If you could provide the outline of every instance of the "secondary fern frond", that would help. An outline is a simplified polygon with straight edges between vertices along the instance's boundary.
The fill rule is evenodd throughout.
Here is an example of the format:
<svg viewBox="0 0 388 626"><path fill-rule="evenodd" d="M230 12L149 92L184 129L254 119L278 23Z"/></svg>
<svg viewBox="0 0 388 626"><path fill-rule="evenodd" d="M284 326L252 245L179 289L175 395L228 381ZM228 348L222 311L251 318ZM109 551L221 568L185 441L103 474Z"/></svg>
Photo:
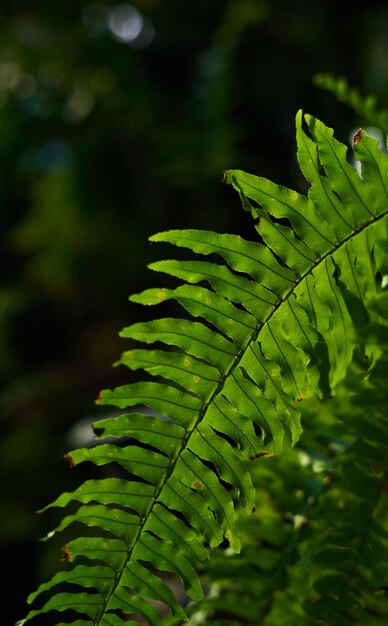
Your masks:
<svg viewBox="0 0 388 626"><path fill-rule="evenodd" d="M314 76L314 84L320 88L331 92L338 101L343 102L351 108L359 115L363 122L376 126L384 133L388 133L388 110L377 106L377 98L373 95L363 96L358 89L349 85L347 80L343 77L337 77L329 73L321 73Z"/></svg>
<svg viewBox="0 0 388 626"><path fill-rule="evenodd" d="M310 546L307 563L315 593L313 602L306 603L306 611L313 623L337 626L358 623L384 625L388 618L387 599L388 577L388 547L386 495L388 472L388 420L386 414L387 403L388 339L387 317L388 307L388 293L386 290L377 297L380 309L384 306L385 316L381 319L374 297L367 302L368 311L381 323L370 324L358 334L361 347L358 371L350 373L347 380L346 397L342 399L338 415L351 434L350 445L337 457L331 472L327 487L311 520L312 531L316 539L314 546ZM373 334L374 358L365 360L368 343ZM349 420L349 406L353 407ZM361 376L364 380L360 387Z"/></svg>
<svg viewBox="0 0 388 626"><path fill-rule="evenodd" d="M197 255L211 255L211 260L161 261L151 267L185 281L175 289L150 289L131 299L148 306L174 298L196 320L165 318L135 324L123 330L122 336L145 345L125 352L121 361L132 370L142 369L154 378L101 392L98 403L132 410L117 418L104 420L94 425L97 438L130 436L128 444L107 442L91 448L72 451L67 456L72 466L88 461L109 471L112 463L119 465L121 476L88 481L72 493L60 496L51 506L72 508L52 535L77 522L85 527L85 536L69 543L64 550L70 569L42 585L29 599L54 591L44 605L28 614L26 622L45 612L63 612L68 624L75 613L83 625L103 626L129 623L127 617L139 615L150 625L160 624L160 614L151 600L162 601L179 620L186 614L166 583L163 571L179 576L189 597L198 601L203 595L196 570L199 563L207 558L209 550L227 539L235 552L241 548L235 525L235 510L240 500L249 513L255 505L255 492L247 460L276 453L297 442L301 432L298 402L313 394L327 397L345 374L356 343L350 298L362 301L379 290L374 250L388 213L387 177L388 157L379 150L375 141L362 133L353 149L362 166L362 178L346 160L346 148L334 139L332 130L310 116L305 117L312 137L304 133L301 112L297 117L298 158L310 187L308 198L263 179L237 171L228 171L224 178L240 192L244 207L252 212L263 244L235 236L193 230L164 232L150 239L189 249Z"/></svg>

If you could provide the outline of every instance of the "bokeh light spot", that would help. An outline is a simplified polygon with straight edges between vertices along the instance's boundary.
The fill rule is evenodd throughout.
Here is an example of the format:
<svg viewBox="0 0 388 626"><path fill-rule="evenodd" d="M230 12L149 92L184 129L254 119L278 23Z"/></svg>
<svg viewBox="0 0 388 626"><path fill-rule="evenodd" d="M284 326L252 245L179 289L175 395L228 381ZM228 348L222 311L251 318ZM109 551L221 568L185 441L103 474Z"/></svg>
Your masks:
<svg viewBox="0 0 388 626"><path fill-rule="evenodd" d="M137 9L128 4L122 4L112 8L109 12L107 24L109 29L116 38L126 43L130 43L137 39L141 32L143 27L143 18Z"/></svg>
<svg viewBox="0 0 388 626"><path fill-rule="evenodd" d="M64 120L70 123L77 123L83 120L93 110L95 103L94 95L89 91L85 89L76 89L70 96L65 106L64 113Z"/></svg>

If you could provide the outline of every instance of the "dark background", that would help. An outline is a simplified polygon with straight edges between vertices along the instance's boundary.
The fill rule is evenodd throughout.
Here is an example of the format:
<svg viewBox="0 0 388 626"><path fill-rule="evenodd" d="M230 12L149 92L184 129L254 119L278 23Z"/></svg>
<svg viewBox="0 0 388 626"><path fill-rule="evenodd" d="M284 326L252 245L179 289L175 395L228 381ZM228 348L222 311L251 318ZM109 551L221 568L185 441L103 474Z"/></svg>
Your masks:
<svg viewBox="0 0 388 626"><path fill-rule="evenodd" d="M388 7L386 1L353 2L349 11L340 1L304 0L132 0L132 5L100 1L41 0L33 3L13 0L1 2L0 15L0 261L0 348L1 490L0 537L3 574L1 624L8 626L25 615L25 596L57 567L59 547L37 542L59 520L55 514L37 515L35 511L75 484L75 477L61 457L71 448L87 443L87 423L106 414L92 403L100 389L128 381L127 372L110 366L128 345L117 337L122 327L154 313L127 303L127 296L164 280L146 269L146 264L163 253L146 241L150 235L163 229L193 227L255 236L249 217L242 211L237 194L220 183L224 168L237 168L263 175L283 184L304 189L295 157L294 116L300 107L336 129L336 136L348 144L350 133L366 120L313 84L315 73L328 72L344 76L364 93L375 93L382 107L387 106L388 56Z"/></svg>

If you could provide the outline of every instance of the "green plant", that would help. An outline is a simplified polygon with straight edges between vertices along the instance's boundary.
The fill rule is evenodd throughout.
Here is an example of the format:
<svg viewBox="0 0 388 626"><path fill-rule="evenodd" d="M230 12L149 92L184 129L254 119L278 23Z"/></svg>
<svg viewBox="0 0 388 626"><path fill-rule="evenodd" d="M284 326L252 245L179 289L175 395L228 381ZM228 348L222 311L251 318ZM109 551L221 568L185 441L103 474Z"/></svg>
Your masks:
<svg viewBox="0 0 388 626"><path fill-rule="evenodd" d="M337 386L335 398L323 403L312 399L306 402L303 412L304 434L297 446L264 463L258 463L252 473L256 491L257 509L250 518L240 516L238 522L243 548L239 556L227 550L217 553L203 569L201 576L208 586L207 598L191 607L192 623L229 626L243 624L267 626L328 624L342 626L357 624L385 625L388 618L386 583L388 579L387 488L388 420L386 416L387 401L388 341L387 326L372 323L358 331L359 346L345 380ZM378 309L385 319L388 311L388 292L366 303L373 318ZM372 364L366 357L368 341L382 352Z"/></svg>
<svg viewBox="0 0 388 626"><path fill-rule="evenodd" d="M24 623L51 612L63 612L62 620L75 626L137 624L128 616L138 616L153 626L163 621L152 600L161 601L171 609L170 623L186 619L186 613L164 580L165 572L179 576L189 597L198 602L204 597L198 575L212 548L226 543L237 553L242 543L235 524L245 524L240 504L251 514L264 477L303 475L291 448L301 436L300 409L305 404L306 419L317 420L312 432L324 457L331 457L315 432L319 432L318 398L329 398L346 375L363 328L381 328L383 306L379 299L385 288L386 217L388 210L388 156L380 150L376 141L360 131L354 138L354 157L361 162L361 176L347 160L346 147L333 138L333 131L314 118L297 113L298 162L310 187L307 197L266 180L237 171L226 171L225 180L239 192L244 208L252 213L260 241L246 241L237 236L201 231L171 231L153 236L150 241L170 243L202 255L211 255L210 261L194 259L157 261L151 268L184 281L179 287L150 289L130 299L147 306L176 300L192 317L204 320L163 318L130 326L120 333L130 341L151 344L151 349L133 347L119 361L133 370L142 369L155 378L101 392L98 402L131 411L94 424L97 439L118 438L117 444L108 442L67 454L71 467L87 461L104 468L104 478L87 480L72 493L64 493L50 506L66 508L68 513L50 537L74 523L82 524L82 536L67 543L63 553L69 565L29 597L31 603L42 594L41 607L30 611ZM274 543L285 565L298 560L295 514L293 531L280 529ZM330 604L334 585L316 573L300 593L308 595L318 587L320 596L313 605ZM362 353L377 371L384 350L371 334L366 337ZM224 624L242 623L207 612L217 606L207 599L198 618ZM324 547L313 556L318 567L321 552L330 574L337 566L336 548L328 557ZM298 568L283 589L285 599L304 578ZM264 610L270 624L291 624L291 611L284 616ZM283 579L288 570L271 557L268 570L277 579ZM370 423L386 436L386 422L379 430L380 410L377 404ZM290 606L296 609L296 619L309 619L310 609L295 608L295 597ZM343 466L353 467L352 447L345 447ZM322 497L323 518L317 520L318 534L329 517ZM373 595L381 581L377 579L366 591ZM323 478L315 478L314 489L321 491ZM364 442L360 441L362 455L371 456ZM278 468L273 457L285 449ZM321 615L316 623L336 623ZM332 530L334 547L342 542ZM267 513L271 513L271 494L269 490ZM310 135L303 129L305 119ZM353 438L362 438L362 429ZM270 558L272 544L265 555Z"/></svg>
<svg viewBox="0 0 388 626"><path fill-rule="evenodd" d="M375 125L384 133L388 133L388 112L387 108L378 107L376 95L370 94L363 96L357 88L349 86L347 79L343 77L337 77L329 73L319 73L314 76L313 82L317 87L331 92L337 100L344 103L356 112L359 118L367 124Z"/></svg>

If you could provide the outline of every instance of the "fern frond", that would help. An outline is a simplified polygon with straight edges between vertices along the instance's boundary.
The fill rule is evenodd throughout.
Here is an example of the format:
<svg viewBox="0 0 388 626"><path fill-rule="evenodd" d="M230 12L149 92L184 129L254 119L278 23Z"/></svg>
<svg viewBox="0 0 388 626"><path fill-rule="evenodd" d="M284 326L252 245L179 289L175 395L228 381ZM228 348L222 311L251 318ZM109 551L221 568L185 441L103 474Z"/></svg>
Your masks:
<svg viewBox="0 0 388 626"><path fill-rule="evenodd" d="M352 434L351 442L336 459L325 491L318 506L311 519L312 529L316 538L314 546L310 546L307 564L315 591L314 602L306 603L306 611L317 624L349 625L356 623L385 624L388 617L387 597L388 579L388 523L386 503L388 443L388 420L386 414L387 403L388 339L387 317L388 307L388 294L385 290L378 296L380 313L376 305L375 297L366 302L367 308L379 321L364 328L358 333L360 343L364 347L360 351L361 357L365 354L370 334L374 336L375 355L378 348L379 355L374 357L371 364L362 357L358 368L364 380L360 387L360 373L348 375L347 396L341 403L342 420ZM348 406L352 407L351 422L349 416ZM382 307L385 312L384 319L380 315Z"/></svg>
<svg viewBox="0 0 388 626"><path fill-rule="evenodd" d="M377 106L377 98L373 95L363 96L357 88L349 86L348 81L343 77L336 77L332 74L328 73L321 73L314 76L313 82L318 87L332 93L337 100L346 104L360 116L363 122L377 126L384 133L388 133L388 110Z"/></svg>
<svg viewBox="0 0 388 626"><path fill-rule="evenodd" d="M235 510L240 500L249 513L253 508L256 494L246 460L280 452L283 447L296 443L301 432L298 402L313 394L326 397L345 374L356 343L349 297L359 302L377 291L375 249L388 209L386 179L388 157L379 151L375 141L363 134L355 147L362 166L362 179L346 160L346 148L334 139L332 131L310 116L305 116L312 138L303 131L301 112L297 117L298 154L301 167L311 187L307 198L263 179L235 171L226 172L226 180L240 192L244 207L253 213L263 245L230 235L191 230L162 233L150 239L189 249L196 255L211 255L211 260L161 261L151 268L184 280L176 289L151 289L131 299L149 306L175 298L196 320L165 318L134 324L122 332L122 336L149 346L126 351L120 360L133 370L142 369L155 378L101 392L99 403L138 411L95 424L98 438L130 436L128 444L106 442L91 448L72 451L67 456L72 466L88 461L109 471L113 463L120 467L120 476L87 482L72 494L64 494L52 505L72 508L54 532L59 532L75 522L93 530L92 536L72 542L64 549L71 565L66 573L39 587L37 595L55 592L40 609L32 610L25 620L30 621L42 613L64 611L69 620L75 613L94 626L123 623L129 616L140 615L149 625L160 624L160 613L148 599L165 602L173 617L184 618L184 611L164 581L164 571L179 577L189 597L196 601L203 596L196 569L210 549L227 539L235 552L241 548L235 525ZM153 417L142 413L142 406L152 410ZM95 534L102 538L98 547Z"/></svg>

